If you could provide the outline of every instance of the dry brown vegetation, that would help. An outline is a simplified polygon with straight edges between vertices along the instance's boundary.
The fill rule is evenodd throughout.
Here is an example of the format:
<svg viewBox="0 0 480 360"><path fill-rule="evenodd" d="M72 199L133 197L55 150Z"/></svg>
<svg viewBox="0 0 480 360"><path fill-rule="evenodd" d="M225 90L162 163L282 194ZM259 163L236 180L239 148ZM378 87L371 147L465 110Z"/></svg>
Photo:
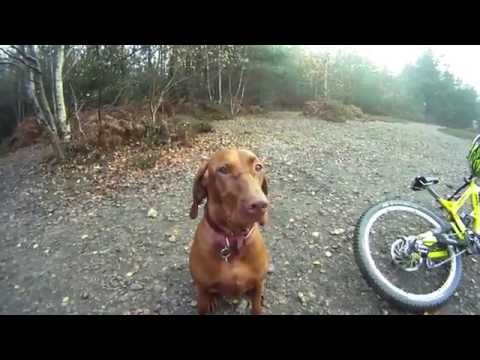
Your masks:
<svg viewBox="0 0 480 360"><path fill-rule="evenodd" d="M113 151L121 146L129 144L156 146L172 142L187 146L191 146L192 141L196 134L212 131L211 120L221 120L229 118L228 112L220 106L214 105L183 103L176 108L174 112L165 112L157 117L164 116L168 127L168 135L159 122L152 124L147 107L143 105L127 105L114 107L104 106L101 111L101 122L98 121L98 109L88 109L78 114L82 132L74 135L71 143L65 144L68 159L79 154L84 155L90 152L100 152L105 153ZM9 150L13 151L19 148L29 146L46 140L42 130L32 116L23 120L16 129L14 133L6 143Z"/></svg>
<svg viewBox="0 0 480 360"><path fill-rule="evenodd" d="M18 124L10 138L6 142L8 150L13 151L17 150L17 149L35 144L39 142L43 139L43 130L37 123L33 117L28 117Z"/></svg>
<svg viewBox="0 0 480 360"><path fill-rule="evenodd" d="M322 99L323 100L312 101L306 102L303 109L303 114L307 117L313 117L328 121L337 122L344 122L348 120L361 119L365 118L363 111L359 108L353 105L346 105L336 100Z"/></svg>

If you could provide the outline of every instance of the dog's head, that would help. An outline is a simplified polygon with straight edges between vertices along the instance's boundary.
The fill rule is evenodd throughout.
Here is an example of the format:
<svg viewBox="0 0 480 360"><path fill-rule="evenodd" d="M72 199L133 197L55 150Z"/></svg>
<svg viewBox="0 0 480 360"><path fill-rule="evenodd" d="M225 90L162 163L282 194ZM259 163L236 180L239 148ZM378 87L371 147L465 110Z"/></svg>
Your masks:
<svg viewBox="0 0 480 360"><path fill-rule="evenodd" d="M198 207L204 199L208 198L209 206L214 208L217 213L221 213L227 223L236 227L247 227L258 221L263 226L266 222L267 210L269 204L267 199L268 191L267 179L264 171L264 167L260 160L251 151L240 149L229 149L219 151L201 165L194 180L193 191L193 202L189 216L194 220L198 215Z"/></svg>

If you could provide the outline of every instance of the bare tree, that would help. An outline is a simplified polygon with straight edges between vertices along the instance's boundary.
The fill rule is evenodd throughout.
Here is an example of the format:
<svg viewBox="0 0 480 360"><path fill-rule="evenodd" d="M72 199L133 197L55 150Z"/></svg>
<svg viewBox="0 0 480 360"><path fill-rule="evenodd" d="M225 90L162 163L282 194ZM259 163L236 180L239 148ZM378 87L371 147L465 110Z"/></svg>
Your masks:
<svg viewBox="0 0 480 360"><path fill-rule="evenodd" d="M52 83L51 90L51 101L53 109L53 113L56 119L57 118L58 120L58 111L56 102L55 87ZM50 65L50 75L53 83L55 83L55 67L54 69L55 56L51 56L49 61Z"/></svg>
<svg viewBox="0 0 480 360"><path fill-rule="evenodd" d="M152 81L149 99L149 106L151 118L151 126L156 128L157 122L157 114L160 109L161 111L161 121L160 126L167 142L170 142L170 134L164 110L165 105L170 91L179 84L187 79L187 77L180 78L178 75L178 64L174 54L170 54L170 71L168 72L161 70L166 66L164 63L166 57L164 53L166 49L162 46L160 46L152 53L158 53L156 59L156 60L150 70Z"/></svg>
<svg viewBox="0 0 480 360"><path fill-rule="evenodd" d="M75 91L71 83L70 82L70 87L72 98L74 118L73 118L71 123L72 127L72 133L74 137L79 139L80 138L85 139L85 135L83 131L81 121L80 114L82 109L86 102L82 102L79 106L78 101L75 92Z"/></svg>
<svg viewBox="0 0 480 360"><path fill-rule="evenodd" d="M47 78L49 70L47 65L47 73L43 73L37 49L34 45L18 46L12 45L7 49L1 49L16 65L25 67L27 72L26 85L26 94L33 106L36 120L46 130L53 149L58 159L64 159L64 154L59 141L64 138L68 139L69 135L69 129L66 122L66 116L63 89L63 78L62 74L63 64L63 45L56 47L56 56L51 60L55 65L54 75L51 82L55 84L55 89L52 101L52 106L58 110L58 112L52 112L52 108L49 103L45 89L45 79Z"/></svg>
<svg viewBox="0 0 480 360"><path fill-rule="evenodd" d="M205 51L206 71L206 78L207 88L209 100L210 103L213 103L213 98L211 86L210 81L210 66L209 53L209 49L208 45L205 45L204 47Z"/></svg>
<svg viewBox="0 0 480 360"><path fill-rule="evenodd" d="M156 58L153 64L150 61L150 74L152 81L150 91L149 102L149 106L151 117L151 125L155 127L156 121L156 115L164 100L165 93L160 90L160 94L158 96L158 83L163 77L163 50L162 45L153 50L155 51L150 51L151 56L155 56L156 53Z"/></svg>
<svg viewBox="0 0 480 360"><path fill-rule="evenodd" d="M26 66L29 74L27 82L27 93L34 107L37 122L47 130L47 133L53 149L56 155L60 159L64 159L64 154L60 144L60 140L58 136L58 130L53 116L48 103L44 87L42 73L36 50L34 45L27 45L26 48L22 47L13 47L18 53L14 55L9 55Z"/></svg>
<svg viewBox="0 0 480 360"><path fill-rule="evenodd" d="M61 139L70 140L70 126L67 122L67 118L66 111L64 95L63 82L64 51L64 45L60 45L56 47L55 55L54 59L55 69L54 77L55 91L55 97L54 102L56 105L56 115L57 125L59 129L59 134Z"/></svg>
<svg viewBox="0 0 480 360"><path fill-rule="evenodd" d="M157 114L164 104L165 103L167 94L178 81L175 81L175 73L168 81L165 85L161 86L156 85L158 81L152 80L152 88L149 105L150 105L151 120L152 126L156 126L156 120ZM163 115L162 118L163 121Z"/></svg>
<svg viewBox="0 0 480 360"><path fill-rule="evenodd" d="M246 47L241 48L235 47L233 48L234 54L228 63L229 65L229 88L230 108L230 112L233 116L237 114L240 110L243 103L244 94L245 86L245 76L246 68L248 60L247 58ZM232 77L239 72L235 93L232 93Z"/></svg>
<svg viewBox="0 0 480 360"><path fill-rule="evenodd" d="M229 89L230 105L230 109L231 115L235 115L239 112L243 102L245 85L244 81L244 77L245 67L242 65L240 72L238 83L236 87L236 90L234 94L232 92L232 81L233 71L229 71Z"/></svg>
<svg viewBox="0 0 480 360"><path fill-rule="evenodd" d="M27 96L33 105L34 114L34 118L40 126L44 126L48 131L55 132L54 124L48 123L47 119L43 110L41 107L36 94L34 75L34 69L27 68L28 77L25 83L26 91Z"/></svg>
<svg viewBox="0 0 480 360"><path fill-rule="evenodd" d="M218 45L218 52L217 56L218 68L218 104L222 104L223 101L222 96L222 69L223 65L222 56L223 58L222 49L222 45Z"/></svg>
<svg viewBox="0 0 480 360"><path fill-rule="evenodd" d="M97 144L101 144L103 140L103 130L102 115L101 111L102 99L102 87L103 85L101 81L98 84L98 99L97 103L98 125L98 129ZM100 71L102 79L100 80L103 80L103 64L100 51L100 45L96 45L96 56L100 67Z"/></svg>
<svg viewBox="0 0 480 360"><path fill-rule="evenodd" d="M323 66L323 96L326 98L328 98L328 78L329 72L328 74L329 60L329 55L328 52L325 56Z"/></svg>

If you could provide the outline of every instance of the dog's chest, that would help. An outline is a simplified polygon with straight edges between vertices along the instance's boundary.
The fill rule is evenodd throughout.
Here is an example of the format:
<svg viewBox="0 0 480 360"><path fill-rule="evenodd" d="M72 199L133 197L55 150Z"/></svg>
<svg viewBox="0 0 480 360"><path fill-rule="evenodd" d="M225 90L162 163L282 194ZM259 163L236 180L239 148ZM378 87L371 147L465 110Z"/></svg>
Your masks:
<svg viewBox="0 0 480 360"><path fill-rule="evenodd" d="M213 290L220 293L225 296L239 296L253 288L258 281L252 268L247 264L239 261L235 262L222 264L222 268L213 286Z"/></svg>

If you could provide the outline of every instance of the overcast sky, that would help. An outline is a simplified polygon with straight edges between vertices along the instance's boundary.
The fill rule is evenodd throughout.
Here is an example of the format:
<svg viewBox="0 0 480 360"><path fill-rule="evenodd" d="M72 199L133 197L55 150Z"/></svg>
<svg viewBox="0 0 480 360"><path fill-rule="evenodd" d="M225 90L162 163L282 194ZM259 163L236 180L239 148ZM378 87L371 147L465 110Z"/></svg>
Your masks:
<svg viewBox="0 0 480 360"><path fill-rule="evenodd" d="M371 61L381 67L385 67L395 74L398 74L406 64L414 63L418 57L425 49L430 48L436 56L440 58L442 64L446 66L455 76L461 79L465 83L474 86L480 94L480 45L349 45L345 46L341 45L305 45L314 51L324 49L334 52L342 48L352 50L366 57Z"/></svg>

